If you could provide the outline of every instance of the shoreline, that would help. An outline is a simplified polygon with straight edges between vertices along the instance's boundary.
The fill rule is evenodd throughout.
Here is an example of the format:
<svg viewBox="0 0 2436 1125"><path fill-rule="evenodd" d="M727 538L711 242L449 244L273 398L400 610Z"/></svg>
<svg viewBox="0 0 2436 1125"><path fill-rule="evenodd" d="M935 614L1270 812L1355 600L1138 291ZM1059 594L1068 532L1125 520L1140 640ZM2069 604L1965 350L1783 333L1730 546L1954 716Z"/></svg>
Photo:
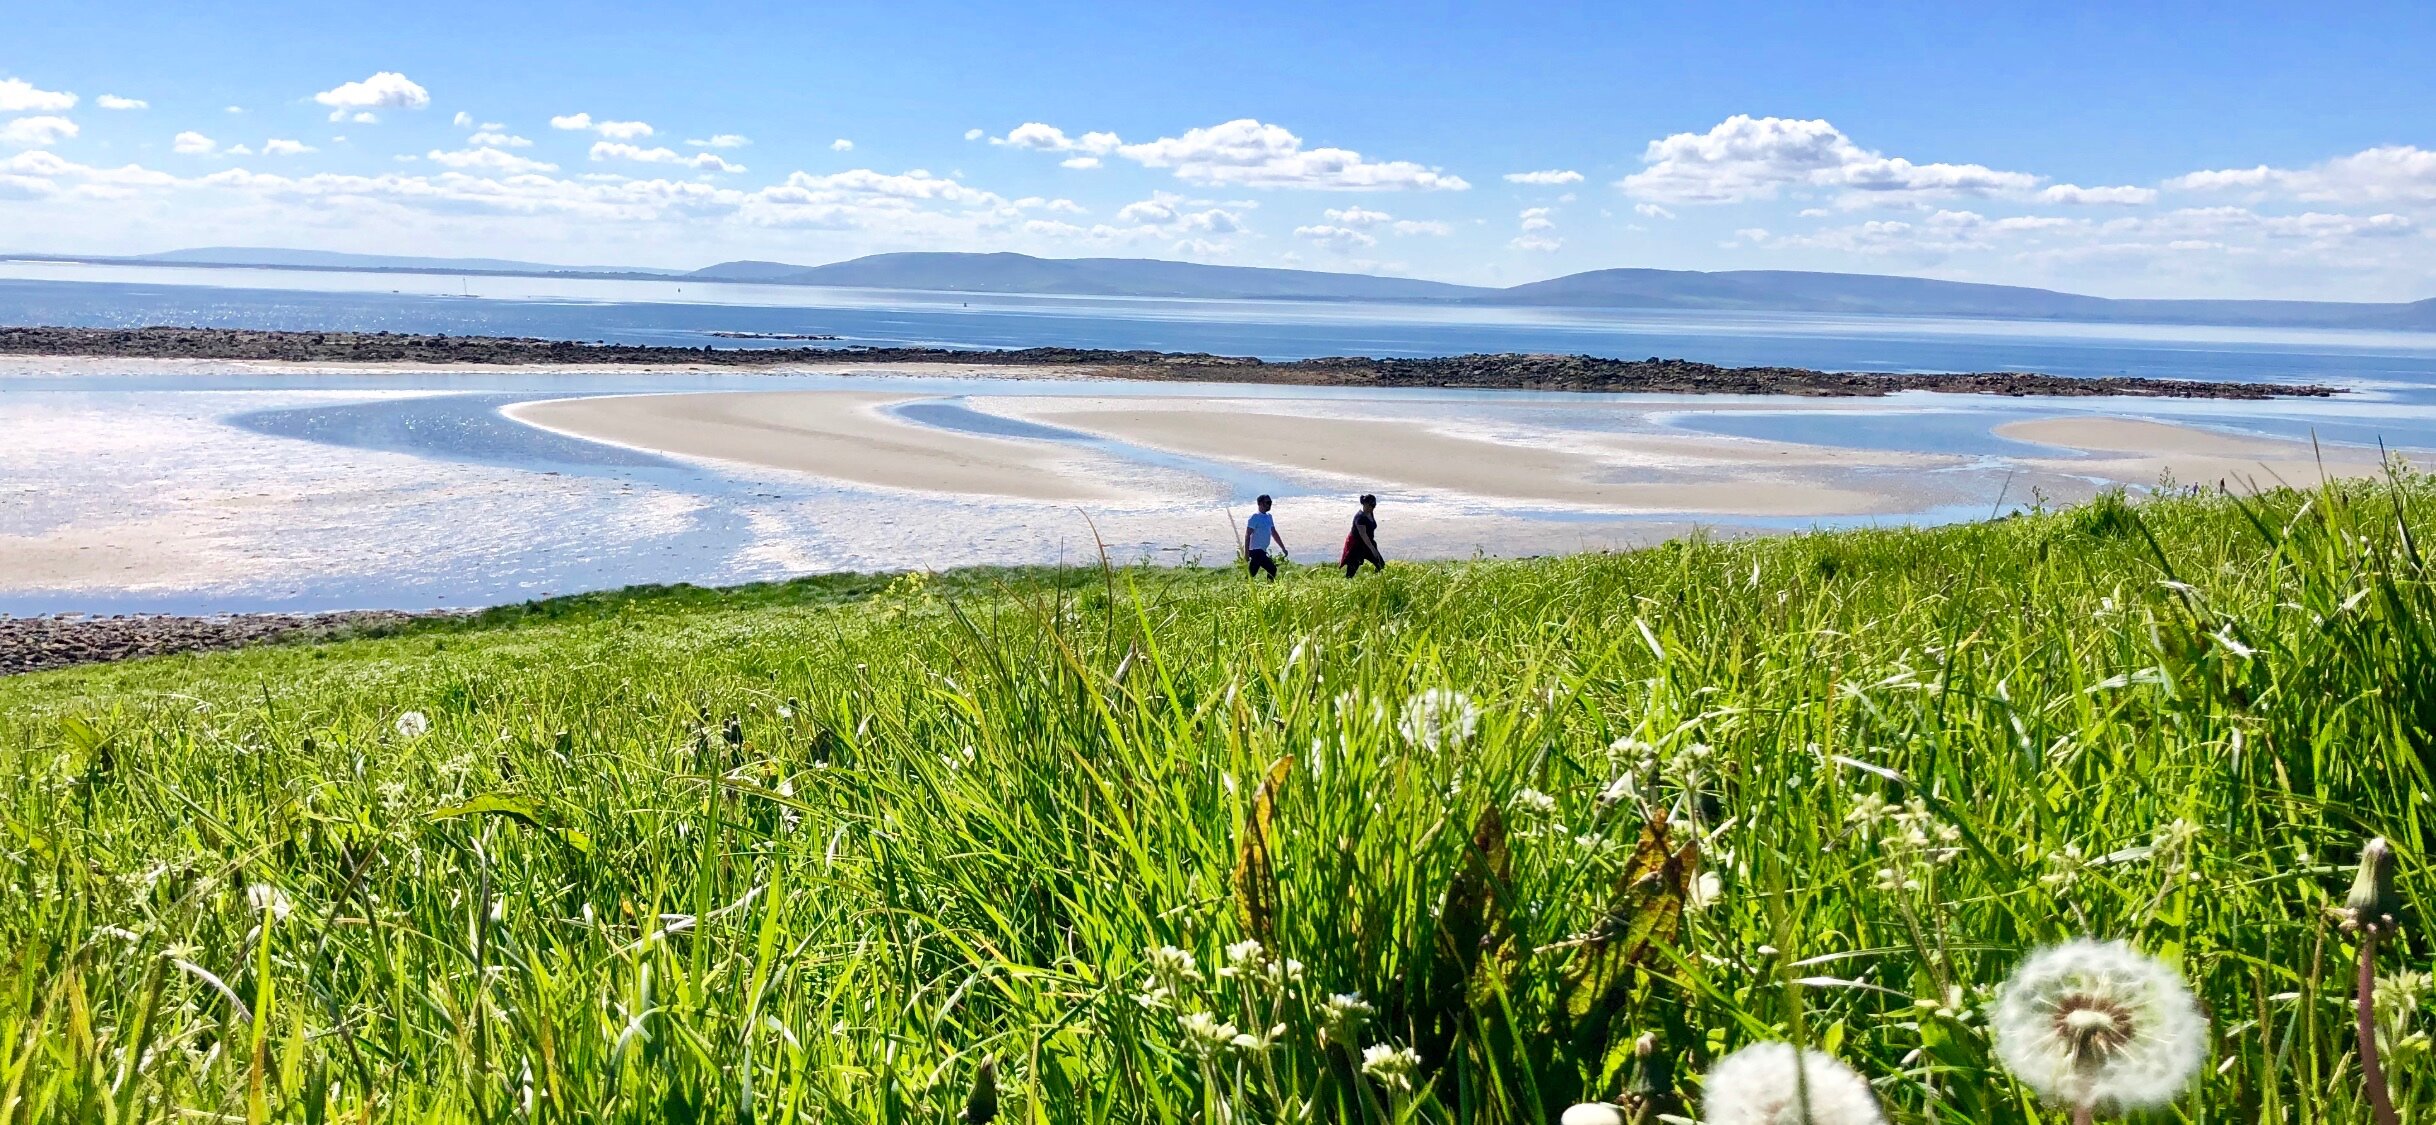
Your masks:
<svg viewBox="0 0 2436 1125"><path fill-rule="evenodd" d="M1903 391L2030 397L2130 397L2259 401L2290 397L2321 398L2348 393L2346 388L2323 385L2132 377L2079 378L2030 372L1906 373L1832 372L1786 367L1728 367L1677 359L1626 360L1582 355L1506 354L1419 358L1330 357L1278 362L1210 354L1043 347L1006 350L970 350L924 347L807 347L731 348L624 345L530 338L158 327L127 329L0 326L0 356L369 364L438 365L665 367L737 369L928 366L997 371L1050 369L1075 375L1144 380L1319 386L1810 397L1879 397Z"/></svg>
<svg viewBox="0 0 2436 1125"><path fill-rule="evenodd" d="M150 614L92 615L73 613L26 617L0 615L0 677L156 656L212 651L299 640L328 640L387 633L418 622L465 616L461 610L340 610L314 613Z"/></svg>

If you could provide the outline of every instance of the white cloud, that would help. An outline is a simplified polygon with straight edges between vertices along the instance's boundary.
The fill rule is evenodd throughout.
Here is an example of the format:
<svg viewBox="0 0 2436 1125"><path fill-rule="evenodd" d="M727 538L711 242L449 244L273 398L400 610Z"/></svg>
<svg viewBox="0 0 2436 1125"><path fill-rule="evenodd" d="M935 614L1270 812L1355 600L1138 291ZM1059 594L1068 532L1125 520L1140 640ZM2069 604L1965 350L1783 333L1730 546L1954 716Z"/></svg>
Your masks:
<svg viewBox="0 0 2436 1125"><path fill-rule="evenodd" d="M1117 134L1105 132L1086 133L1080 137L1069 137L1060 129L1043 123L1028 122L1012 130L1005 136L991 139L990 144L1046 152L1081 153L1094 156L1106 155L1116 150L1121 143Z"/></svg>
<svg viewBox="0 0 2436 1125"><path fill-rule="evenodd" d="M1465 180L1409 161L1366 162L1357 151L1330 147L1304 149L1300 138L1282 127L1247 118L1190 130L1181 136L1117 147L1117 154L1149 168L1172 169L1179 178L1200 184L1306 188L1330 190L1409 189L1465 190L1470 186Z"/></svg>
<svg viewBox="0 0 2436 1125"><path fill-rule="evenodd" d="M429 106L430 98L426 89L398 72L382 70L361 81L350 82L312 95L315 101L332 109L330 120L376 121L370 111L378 109L421 109Z"/></svg>
<svg viewBox="0 0 2436 1125"><path fill-rule="evenodd" d="M1995 170L1978 164L1918 163L1864 149L1827 121L1733 115L1705 133L1680 133L1648 143L1643 156L1644 169L1618 182L1633 196L1662 203L1719 203L1771 198L1787 187L1844 189L1848 202L1903 201L1932 196L2019 193L2035 188L2040 178L2026 173Z"/></svg>
<svg viewBox="0 0 2436 1125"><path fill-rule="evenodd" d="M2167 187L2190 191L2240 191L2262 196L2284 196L2306 202L2363 203L2436 203L2436 151L2411 146L2395 145L2372 148L2305 168L2290 169L2265 166L2196 172L2168 181Z"/></svg>
<svg viewBox="0 0 2436 1125"><path fill-rule="evenodd" d="M1356 151L1329 147L1305 149L1301 138L1282 127L1244 118L1143 143L1127 144L1111 132L1088 132L1076 137L1046 123L1026 122L990 143L1036 151L1070 154L1066 167L1094 168L1102 156L1117 155L1148 168L1171 170L1180 179L1197 184L1342 190L1432 189L1463 190L1470 185L1459 177L1407 161L1368 162Z"/></svg>
<svg viewBox="0 0 2436 1125"><path fill-rule="evenodd" d="M1339 253L1343 253L1376 245L1376 237L1364 231L1340 225L1311 225L1294 228L1294 234Z"/></svg>
<svg viewBox="0 0 2436 1125"><path fill-rule="evenodd" d="M221 151L223 155L236 156L248 156L255 155L254 150L241 142L230 146Z"/></svg>
<svg viewBox="0 0 2436 1125"><path fill-rule="evenodd" d="M46 147L76 136L80 131L79 126L68 118L51 115L42 115L16 118L0 125L0 145L19 147Z"/></svg>
<svg viewBox="0 0 2436 1125"><path fill-rule="evenodd" d="M112 94L102 94L95 99L96 106L102 109L117 111L143 110L149 108L149 103L145 100L124 97Z"/></svg>
<svg viewBox="0 0 2436 1125"><path fill-rule="evenodd" d="M704 139L691 139L686 142L690 147L728 149L746 146L751 143L750 139L741 134L717 134Z"/></svg>
<svg viewBox="0 0 2436 1125"><path fill-rule="evenodd" d="M479 147L460 150L430 150L425 158L447 167L489 169L510 174L556 171L557 165L527 158L492 147Z"/></svg>
<svg viewBox="0 0 2436 1125"><path fill-rule="evenodd" d="M1170 192L1154 192L1152 198L1126 205L1117 212L1116 223L1139 230L1127 231L1120 228L1099 228L1101 235L1139 233L1172 236L1188 233L1215 234L1221 235L1239 233L1246 229L1237 210L1185 198Z"/></svg>
<svg viewBox="0 0 2436 1125"><path fill-rule="evenodd" d="M224 106L224 112L231 115L242 115L245 111L242 107L234 105Z"/></svg>
<svg viewBox="0 0 2436 1125"><path fill-rule="evenodd" d="M1446 236L1452 233L1452 226L1444 221L1428 220L1396 220L1389 228L1399 235L1421 235Z"/></svg>
<svg viewBox="0 0 2436 1125"><path fill-rule="evenodd" d="M732 163L713 153L703 152L688 156L665 147L646 148L626 143L603 141L594 143L588 152L591 160L621 159L644 163L682 165L704 170L726 173L739 173L747 170L745 166Z"/></svg>
<svg viewBox="0 0 2436 1125"><path fill-rule="evenodd" d="M554 129L569 131L591 131L615 141L630 141L653 136L656 129L643 121L594 119L588 113L554 116L548 121Z"/></svg>
<svg viewBox="0 0 2436 1125"><path fill-rule="evenodd" d="M1674 212L1663 206L1657 204L1644 202L1636 204L1634 208L1636 213L1648 218L1667 219L1674 219L1676 216Z"/></svg>
<svg viewBox="0 0 2436 1125"><path fill-rule="evenodd" d="M298 155L317 151L315 147L293 139L272 138L266 141L261 151L266 155Z"/></svg>
<svg viewBox="0 0 2436 1125"><path fill-rule="evenodd" d="M1508 245L1516 249L1535 252L1553 252L1561 248L1562 242L1558 239L1536 235L1524 235L1511 240Z"/></svg>
<svg viewBox="0 0 2436 1125"><path fill-rule="evenodd" d="M1543 170L1504 174L1503 179L1510 183L1538 186L1558 186L1582 182L1584 178L1580 172L1569 170Z"/></svg>
<svg viewBox="0 0 2436 1125"><path fill-rule="evenodd" d="M452 118L452 126L459 128L469 128L475 124L474 119L467 111L456 111Z"/></svg>
<svg viewBox="0 0 2436 1125"><path fill-rule="evenodd" d="M217 149L216 141L198 132L187 131L178 133L173 140L173 152L186 155L208 155Z"/></svg>
<svg viewBox="0 0 2436 1125"><path fill-rule="evenodd" d="M1518 216L1521 223L1521 229L1525 234L1555 229L1555 224L1551 216L1551 209L1546 207L1535 207L1522 210Z"/></svg>
<svg viewBox="0 0 2436 1125"><path fill-rule="evenodd" d="M984 130L979 128L972 128L965 131L963 138L968 142L982 139L986 135Z"/></svg>
<svg viewBox="0 0 2436 1125"><path fill-rule="evenodd" d="M1100 157L1088 155L1076 155L1060 161L1060 166L1068 169L1079 170L1086 170L1101 167L1102 161Z"/></svg>
<svg viewBox="0 0 2436 1125"><path fill-rule="evenodd" d="M530 147L533 142L526 138L497 131L481 131L468 136L466 143L471 146L506 148L521 148Z"/></svg>
<svg viewBox="0 0 2436 1125"><path fill-rule="evenodd" d="M2131 186L2084 187L2072 184L2055 184L2041 190L2036 197L2041 202L2075 205L2141 205L2154 202L2159 194L2155 189Z"/></svg>
<svg viewBox="0 0 2436 1125"><path fill-rule="evenodd" d="M1342 209L1325 209L1322 216L1331 223L1347 228L1362 229L1375 226L1392 220L1393 216L1384 212L1365 209L1356 204Z"/></svg>
<svg viewBox="0 0 2436 1125"><path fill-rule="evenodd" d="M839 138L832 141L829 147L832 151L841 152L848 152L853 150L855 146L852 140L845 138Z"/></svg>
<svg viewBox="0 0 2436 1125"><path fill-rule="evenodd" d="M0 113L50 113L72 109L80 99L73 93L40 89L21 79L0 79Z"/></svg>

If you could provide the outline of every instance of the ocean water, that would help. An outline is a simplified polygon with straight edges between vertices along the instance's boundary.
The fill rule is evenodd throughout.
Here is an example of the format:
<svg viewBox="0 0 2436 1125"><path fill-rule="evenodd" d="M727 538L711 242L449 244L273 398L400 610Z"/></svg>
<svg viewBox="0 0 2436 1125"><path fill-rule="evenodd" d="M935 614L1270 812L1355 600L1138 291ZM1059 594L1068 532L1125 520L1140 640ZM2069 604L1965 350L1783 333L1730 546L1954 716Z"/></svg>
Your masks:
<svg viewBox="0 0 2436 1125"><path fill-rule="evenodd" d="M2436 450L2436 334L2026 323L1905 318L917 294L749 285L0 263L0 324L173 325L518 335L648 344L751 346L710 332L821 333L868 345L1145 348L1265 357L1563 352L1869 371L2035 370L2049 373L2328 382L2354 389L2341 397L2262 402L2019 399L1916 394L1854 400L1411 391L749 372L268 373L233 364L139 365L21 362L0 369L0 613L470 606L640 582L731 582L824 570L1092 559L1223 560L1248 498L1271 492L1312 541L1355 483L1140 447L1013 415L1006 404L1067 396L1235 398L1269 408L1421 423L1497 440L1569 449L1632 433L1693 433L1944 456L1955 466L1902 481L1917 499L1902 511L1758 518L1697 511L1608 511L1441 495L1390 498L1406 555L1516 554L1622 545L1702 527L1727 531L1980 518L2021 494L2020 462L2060 452L1993 433L2005 421L2080 413L2129 416L2342 447ZM1098 508L902 493L632 450L538 430L500 412L534 398L644 392L878 387L910 396L889 412L910 425L1044 443L1105 472L1158 482L1171 499ZM1856 469L1836 482L1865 488L1887 480Z"/></svg>

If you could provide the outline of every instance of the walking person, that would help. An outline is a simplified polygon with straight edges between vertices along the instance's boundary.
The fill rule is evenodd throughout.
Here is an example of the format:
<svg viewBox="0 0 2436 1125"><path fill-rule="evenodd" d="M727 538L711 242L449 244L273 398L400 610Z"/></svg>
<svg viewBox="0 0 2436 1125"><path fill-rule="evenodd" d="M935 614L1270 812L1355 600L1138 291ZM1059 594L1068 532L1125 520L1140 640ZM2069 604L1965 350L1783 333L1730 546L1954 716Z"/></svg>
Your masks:
<svg viewBox="0 0 2436 1125"><path fill-rule="evenodd" d="M1277 579L1278 569L1276 561L1271 557L1270 546L1274 543L1278 557L1286 557L1289 553L1282 537L1276 530L1272 513L1272 498L1264 493L1256 498L1257 512L1246 520L1244 547L1249 573L1256 578L1264 573L1272 583Z"/></svg>
<svg viewBox="0 0 2436 1125"><path fill-rule="evenodd" d="M1384 570L1385 560L1376 543L1377 522L1375 514L1378 499L1370 493L1360 496L1360 507L1355 516L1344 546L1341 562L1346 577L1351 578L1358 574L1363 563L1367 562L1380 571Z"/></svg>

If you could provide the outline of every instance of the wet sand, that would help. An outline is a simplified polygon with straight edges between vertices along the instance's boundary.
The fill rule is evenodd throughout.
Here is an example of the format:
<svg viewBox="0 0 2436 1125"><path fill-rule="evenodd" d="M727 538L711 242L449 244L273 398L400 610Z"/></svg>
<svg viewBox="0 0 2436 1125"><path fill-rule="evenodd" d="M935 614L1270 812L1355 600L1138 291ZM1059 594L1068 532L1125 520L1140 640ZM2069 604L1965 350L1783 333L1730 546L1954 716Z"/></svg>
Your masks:
<svg viewBox="0 0 2436 1125"><path fill-rule="evenodd" d="M2183 484L2225 484L2239 492L2287 485L2308 486L2332 478L2373 475L2383 466L2375 451L2333 446L2314 448L2309 443L2227 434L2165 422L2115 417L2061 417L2003 423L1993 430L2000 437L2078 451L2082 458L2027 459L2025 463L2046 471L2078 476L2094 476L2129 485L2153 485L2167 478Z"/></svg>
<svg viewBox="0 0 2436 1125"><path fill-rule="evenodd" d="M520 404L506 410L511 418L567 435L670 454L800 472L875 487L1052 501L1123 499L1131 493L1082 465L1086 458L1043 443L960 434L906 423L886 416L880 409L916 396L841 392L717 392L568 399Z"/></svg>
<svg viewBox="0 0 2436 1125"><path fill-rule="evenodd" d="M1838 485L1818 476L1779 475L1770 464L1793 450L1777 443L1748 443L1728 438L1598 436L1558 446L1451 432L1428 423L1299 412L1289 404L1188 400L1116 405L1107 401L1029 400L1011 411L1028 420L1064 426L1135 444L1212 459L1246 461L1297 474L1326 476L1352 491L1416 491L1619 511L1774 516L1885 513L1917 506L1916 498L1885 490ZM1879 460L1871 455L1838 458L1849 451L1809 450L1811 466Z"/></svg>

